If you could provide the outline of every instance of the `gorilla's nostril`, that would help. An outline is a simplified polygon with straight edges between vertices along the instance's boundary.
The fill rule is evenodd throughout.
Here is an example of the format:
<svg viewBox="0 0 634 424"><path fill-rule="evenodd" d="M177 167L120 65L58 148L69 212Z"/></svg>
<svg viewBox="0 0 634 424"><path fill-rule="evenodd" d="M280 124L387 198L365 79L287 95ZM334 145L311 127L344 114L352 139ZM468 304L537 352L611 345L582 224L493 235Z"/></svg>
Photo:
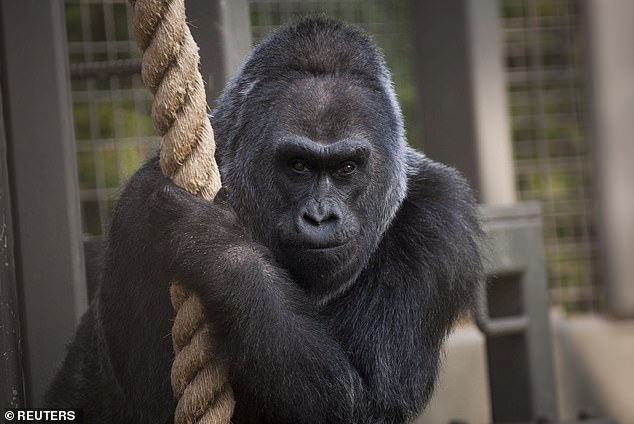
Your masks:
<svg viewBox="0 0 634 424"><path fill-rule="evenodd" d="M303 216L304 220L308 222L309 224L317 226L321 223L317 220L317 219L307 213L306 212Z"/></svg>
<svg viewBox="0 0 634 424"><path fill-rule="evenodd" d="M336 220L336 217L332 214L324 215L320 215L305 213L303 217L305 221L314 226L319 226L325 224L330 223Z"/></svg>

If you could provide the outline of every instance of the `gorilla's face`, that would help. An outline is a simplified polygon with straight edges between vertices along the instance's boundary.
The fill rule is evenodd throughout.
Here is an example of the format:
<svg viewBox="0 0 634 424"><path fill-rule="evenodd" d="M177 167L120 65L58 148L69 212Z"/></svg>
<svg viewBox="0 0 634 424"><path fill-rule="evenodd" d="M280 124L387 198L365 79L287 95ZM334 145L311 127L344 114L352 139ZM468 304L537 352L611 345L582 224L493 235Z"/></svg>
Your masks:
<svg viewBox="0 0 634 424"><path fill-rule="evenodd" d="M361 207L366 192L371 158L371 144L363 137L342 137L323 144L299 134L288 134L279 138L276 144L274 157L276 172L275 177L279 198L286 200L279 203L278 207L269 211L270 227L265 228L265 238L276 253L276 257L293 275L296 281L320 297L345 286L344 282L352 281L366 259L364 252L372 251L377 237L368 237L369 224L364 226L369 210ZM377 234L376 228L371 234Z"/></svg>
<svg viewBox="0 0 634 424"><path fill-rule="evenodd" d="M371 174L378 164L374 154L363 110L358 107L352 112L350 106L357 90L332 77L324 78L310 77L296 81L280 96L277 108L279 116L270 128L269 144L272 148L266 168L274 169L272 189L277 192L278 205L269 211L269 226L265 228L264 240L276 253L276 257L292 274L297 282L320 298L342 289L357 276L377 242L378 222L372 222L373 208L367 202Z"/></svg>
<svg viewBox="0 0 634 424"><path fill-rule="evenodd" d="M258 240L270 248L278 262L292 274L294 280L318 300L324 301L345 289L362 271L404 196L406 181L403 156L404 143L384 92L364 85L354 77L329 74L325 75L304 75L289 81L266 81L252 83L237 118L241 124L234 134L235 140L219 140L223 184L228 188L229 197L237 212Z"/></svg>

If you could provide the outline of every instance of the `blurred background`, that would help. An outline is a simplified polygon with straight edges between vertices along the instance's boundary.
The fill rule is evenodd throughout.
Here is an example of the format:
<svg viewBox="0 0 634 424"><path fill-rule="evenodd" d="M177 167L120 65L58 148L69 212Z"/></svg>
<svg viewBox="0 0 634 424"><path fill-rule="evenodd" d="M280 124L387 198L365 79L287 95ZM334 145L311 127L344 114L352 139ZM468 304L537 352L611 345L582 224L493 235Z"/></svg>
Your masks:
<svg viewBox="0 0 634 424"><path fill-rule="evenodd" d="M430 0L246 0L220 1L186 0L188 21L199 46L210 106L254 45L278 27L307 15L325 15L358 25L374 36L390 67L405 120L409 143L433 158L457 167L470 181L483 205L483 217L491 237L488 306L480 309L479 328L467 319L449 340L440 383L432 404L420 422L525 422L541 418L569 420L593 416L612 417L622 423L634 423L634 187L634 49L634 3L629 0L453 0L442 2ZM131 30L132 10L125 0L24 1L2 3L1 103L2 247L0 354L8 352L0 383L5 406L36 403L94 290L101 246L120 187L160 145L151 122L151 95L141 82L139 52ZM525 318L525 324L510 333L496 333L489 324L506 316Z"/></svg>

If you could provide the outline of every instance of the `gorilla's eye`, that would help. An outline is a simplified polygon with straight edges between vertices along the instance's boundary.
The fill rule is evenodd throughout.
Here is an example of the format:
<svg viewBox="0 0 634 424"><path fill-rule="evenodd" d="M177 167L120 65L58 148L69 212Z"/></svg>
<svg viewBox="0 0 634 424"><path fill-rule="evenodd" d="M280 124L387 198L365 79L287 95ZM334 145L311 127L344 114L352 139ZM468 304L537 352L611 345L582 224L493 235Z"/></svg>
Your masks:
<svg viewBox="0 0 634 424"><path fill-rule="evenodd" d="M306 162L299 160L293 160L290 164L292 169L295 171L299 173L305 173L310 172L311 168L310 167Z"/></svg>
<svg viewBox="0 0 634 424"><path fill-rule="evenodd" d="M346 163L339 167L336 172L341 175L348 175L352 173L356 170L356 166L354 163L350 162L346 162Z"/></svg>

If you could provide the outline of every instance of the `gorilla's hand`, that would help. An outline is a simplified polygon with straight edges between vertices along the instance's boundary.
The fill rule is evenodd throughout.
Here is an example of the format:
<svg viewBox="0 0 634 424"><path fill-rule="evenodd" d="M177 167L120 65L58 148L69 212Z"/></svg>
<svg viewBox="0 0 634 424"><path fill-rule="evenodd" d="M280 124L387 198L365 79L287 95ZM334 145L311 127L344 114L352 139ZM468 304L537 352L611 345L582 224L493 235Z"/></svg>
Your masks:
<svg viewBox="0 0 634 424"><path fill-rule="evenodd" d="M252 414L267 414L257 422L303 423L354 423L355 404L363 404L365 395L361 378L319 317L316 306L308 302L305 294L284 269L278 266L267 248L251 239L221 192L212 203L198 198L167 182L154 193L150 206L150 224L162 259L169 268L169 274L196 293L204 306L207 319L213 324L218 357L227 358L233 389L243 408L234 422L244 422Z"/></svg>
<svg viewBox="0 0 634 424"><path fill-rule="evenodd" d="M220 258L229 247L244 244L247 239L245 232L232 207L227 203L225 190L221 190L212 202L192 195L166 179L166 183L159 188L152 195L149 202L149 218L154 243L153 247L157 252L163 264L170 273L178 277L180 273L191 271L193 262L203 258L219 265L213 258Z"/></svg>

